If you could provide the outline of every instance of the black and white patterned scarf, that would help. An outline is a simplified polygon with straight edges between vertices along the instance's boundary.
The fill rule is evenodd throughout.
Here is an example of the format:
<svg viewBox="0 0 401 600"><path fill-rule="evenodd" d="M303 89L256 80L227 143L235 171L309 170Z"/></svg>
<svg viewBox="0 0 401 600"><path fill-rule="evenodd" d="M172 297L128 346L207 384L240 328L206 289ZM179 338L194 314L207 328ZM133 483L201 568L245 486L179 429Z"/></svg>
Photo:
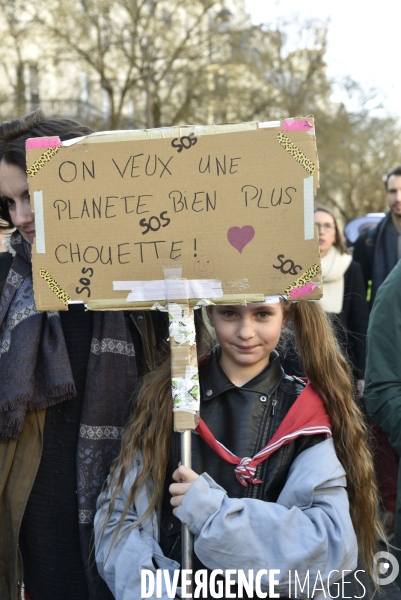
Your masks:
<svg viewBox="0 0 401 600"><path fill-rule="evenodd" d="M33 296L31 264L31 247L17 231L12 236L11 243L16 255L13 261L2 293L0 305L0 442L12 438L19 439L23 425L26 411L38 410L72 397L76 393L58 312L41 313L37 310Z"/></svg>
<svg viewBox="0 0 401 600"><path fill-rule="evenodd" d="M76 393L62 328L58 312L38 312L35 304L32 284L31 245L17 231L11 237L11 244L16 252L0 301L0 442L12 438L18 439L22 430L26 411L38 410L73 397ZM90 598L104 600L112 598L106 585L96 572L93 558L90 554L93 521L96 501L104 481L108 474L111 462L119 452L122 430L130 411L129 399L138 382L134 347L129 328L129 315L123 311L99 311L94 313L91 349L87 367L84 397L81 413L79 440L77 450L77 479L79 522L82 554L87 570Z"/></svg>

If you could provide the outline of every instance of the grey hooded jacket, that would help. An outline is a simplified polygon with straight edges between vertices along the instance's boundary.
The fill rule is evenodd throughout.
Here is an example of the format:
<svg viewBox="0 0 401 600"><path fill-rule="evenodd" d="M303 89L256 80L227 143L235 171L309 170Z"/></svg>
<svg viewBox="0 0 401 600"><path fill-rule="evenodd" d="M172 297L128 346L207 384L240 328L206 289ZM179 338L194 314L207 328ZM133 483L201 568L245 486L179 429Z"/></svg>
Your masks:
<svg viewBox="0 0 401 600"><path fill-rule="evenodd" d="M246 575L251 568L255 576L264 569L281 571L273 577L280 582L273 589L283 596L294 595L295 572L301 585L308 578L311 583L309 589L305 585L302 593L298 585L297 598L307 598L317 580L317 589L321 589L320 579L326 587L341 577L341 570L355 570L357 561L357 543L350 516L344 469L337 458L332 439L328 439L303 451L292 464L285 484L276 503L250 498L229 498L224 490L205 473L193 483L177 511L177 516L194 534L195 552L204 565L211 569L244 571ZM175 561L164 557L158 542L158 523L155 515L137 527L131 527L148 506L148 496L145 488L139 490L134 504L128 512L117 539L113 539L128 494L140 470L141 458L139 454L133 462L131 469L116 500L111 518L104 529L109 507L110 491L106 490L99 498L95 520L96 559L99 572L106 581L117 600L130 600L141 597L141 571L146 569L155 573L156 568L168 570L171 576L168 582L162 579L162 599L174 598L171 592L174 572L181 567ZM262 592L269 592L268 575L264 574L260 579ZM181 592L179 587L175 593L180 597Z"/></svg>

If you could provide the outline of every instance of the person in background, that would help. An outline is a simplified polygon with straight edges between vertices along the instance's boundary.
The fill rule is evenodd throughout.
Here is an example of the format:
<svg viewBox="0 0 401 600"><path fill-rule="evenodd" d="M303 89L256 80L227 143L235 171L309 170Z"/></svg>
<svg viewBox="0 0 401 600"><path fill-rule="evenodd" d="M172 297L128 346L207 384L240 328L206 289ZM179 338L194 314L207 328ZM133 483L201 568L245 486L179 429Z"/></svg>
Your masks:
<svg viewBox="0 0 401 600"><path fill-rule="evenodd" d="M386 200L390 210L377 226L360 235L355 243L353 255L354 260L360 263L366 287L370 287L369 307L372 307L378 289L401 257L401 166L398 166L387 174L385 182Z"/></svg>
<svg viewBox="0 0 401 600"><path fill-rule="evenodd" d="M362 399L364 386L365 354L365 341L369 315L365 288L360 266L354 261L343 245L337 222L332 212L324 207L317 207L314 216L318 231L322 270L323 296L320 301L325 311L333 316L333 326L343 351L348 357L352 366L353 375L358 397ZM301 376L305 376L305 371L296 354L292 343L288 344L284 351L285 357L282 361L284 370L290 374Z"/></svg>
<svg viewBox="0 0 401 600"><path fill-rule="evenodd" d="M364 387L365 355L365 345L369 314L366 298L366 290L360 265L354 261L343 245L338 225L333 213L325 207L316 207L314 215L318 231L322 270L323 296L320 301L325 311L336 316L334 325L338 338L343 349L351 361L354 378L356 382L358 397L362 398Z"/></svg>
<svg viewBox="0 0 401 600"><path fill-rule="evenodd" d="M370 317L367 340L366 385L365 394L366 407L373 420L388 437L391 447L398 458L401 454L401 367L400 363L401 347L401 266L400 261L389 275L378 291ZM398 493L392 500L393 535L391 552L401 563L401 478L398 472ZM386 472L382 473L386 468L386 462L381 454L382 463L376 475L381 476L381 482L385 482L384 476ZM389 500L388 495L381 499L384 507L388 506ZM400 573L396 581L401 588L401 577ZM386 522L382 516L383 524L390 526L390 521ZM391 515L383 514L387 519Z"/></svg>
<svg viewBox="0 0 401 600"><path fill-rule="evenodd" d="M362 234L355 243L353 257L361 266L365 282L370 288L369 307L372 308L378 290L397 263L401 257L401 166L397 166L387 174L385 181L386 199L389 210L381 222L374 228ZM376 422L373 426L374 442L376 447L375 458L377 478L383 506L383 519L385 527L390 537L394 529L398 480L398 466L399 456L390 443L387 435Z"/></svg>
<svg viewBox="0 0 401 600"><path fill-rule="evenodd" d="M30 201L26 170L25 142L29 137L58 136L62 141L92 133L91 129L69 119L46 119L40 110L23 117L0 124L0 216L5 228L16 227L10 242L15 254L2 290L0 303L0 600L30 599L35 600L112 600L113 596L97 572L91 552L93 519L96 500L113 459L119 452L121 434L131 407L131 396L138 383L138 377L155 366L157 351L155 329L162 337L168 332L165 314L148 311L86 311L83 304L72 304L67 311L39 312L36 308L32 284L31 248L35 237L35 216Z"/></svg>

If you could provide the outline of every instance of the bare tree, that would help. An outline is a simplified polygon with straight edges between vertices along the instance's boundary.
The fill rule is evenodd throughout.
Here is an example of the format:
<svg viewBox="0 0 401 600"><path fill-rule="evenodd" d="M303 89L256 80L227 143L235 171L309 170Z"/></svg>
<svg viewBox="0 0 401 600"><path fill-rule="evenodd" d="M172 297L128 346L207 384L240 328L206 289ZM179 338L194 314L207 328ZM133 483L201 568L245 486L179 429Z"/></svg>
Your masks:
<svg viewBox="0 0 401 600"><path fill-rule="evenodd" d="M11 100L9 109L21 114L25 112L27 107L27 72L32 60L29 50L29 41L34 42L36 29L36 17L30 18L25 11L25 4L18 0L0 0L0 35L3 58L1 62L2 79L3 83L0 101L5 102Z"/></svg>
<svg viewBox="0 0 401 600"><path fill-rule="evenodd" d="M190 119L194 103L201 103L204 74L209 60L208 16L216 3L212 0L177 0L170 2L163 0L120 0L112 2L108 0L35 0L32 6L43 31L52 41L53 61L70 68L79 63L87 72L92 86L98 86L103 93L107 106L109 128L114 129L124 124L124 119L134 106L135 115L135 126L156 127Z"/></svg>
<svg viewBox="0 0 401 600"><path fill-rule="evenodd" d="M18 0L0 0L0 45L5 58L2 62L3 75L13 92L13 110L18 113L32 107L34 95L27 106L26 74L35 55L42 80L47 77L49 91L57 83L68 100L77 102L78 110L90 102L98 108L90 113L78 112L79 116L96 127L109 129L159 127L177 124L259 120L263 121L314 113L321 172L318 201L335 207L344 220L383 207L382 174L399 162L399 125L396 119L369 110L373 99L350 79L339 84L354 99L358 109L351 111L342 104L331 102L333 84L327 77L325 60L327 25L313 21L298 24L282 23L276 26L252 26L245 15L234 15L215 0L31 0L28 4ZM46 91L44 106L53 92ZM83 79L88 90L82 92ZM35 74L31 68L31 85ZM64 114L70 109L67 103Z"/></svg>

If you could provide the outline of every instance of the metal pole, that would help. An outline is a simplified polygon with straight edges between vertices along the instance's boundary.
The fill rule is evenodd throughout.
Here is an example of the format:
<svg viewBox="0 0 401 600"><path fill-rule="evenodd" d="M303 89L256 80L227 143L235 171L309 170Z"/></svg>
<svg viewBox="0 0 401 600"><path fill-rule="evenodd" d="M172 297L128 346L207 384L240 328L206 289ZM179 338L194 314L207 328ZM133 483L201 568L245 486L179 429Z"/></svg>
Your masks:
<svg viewBox="0 0 401 600"><path fill-rule="evenodd" d="M174 406L177 408L174 412L174 430L180 433L181 451L181 464L192 469L191 450L191 432L197 425L199 413L199 388L194 315L193 308L189 306L188 300L178 302L169 302L168 307L170 326L171 368ZM187 526L182 524L181 531L182 569L192 571L193 559L193 537ZM192 577L185 577L190 582L186 587L191 596L193 588Z"/></svg>
<svg viewBox="0 0 401 600"><path fill-rule="evenodd" d="M182 552L182 569L187 569L192 570L193 566L193 535L185 524L182 524L181 534L182 538L181 542ZM181 463L190 468L192 467L191 454L191 431L188 430L181 433ZM191 583L187 587L187 591L192 595L192 590L193 586L191 577Z"/></svg>

